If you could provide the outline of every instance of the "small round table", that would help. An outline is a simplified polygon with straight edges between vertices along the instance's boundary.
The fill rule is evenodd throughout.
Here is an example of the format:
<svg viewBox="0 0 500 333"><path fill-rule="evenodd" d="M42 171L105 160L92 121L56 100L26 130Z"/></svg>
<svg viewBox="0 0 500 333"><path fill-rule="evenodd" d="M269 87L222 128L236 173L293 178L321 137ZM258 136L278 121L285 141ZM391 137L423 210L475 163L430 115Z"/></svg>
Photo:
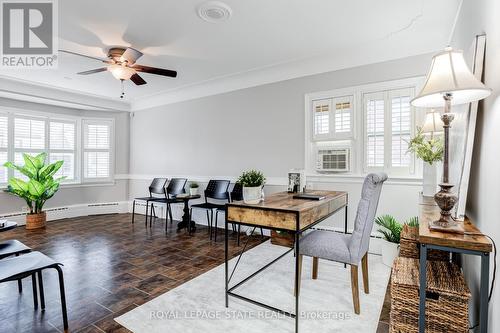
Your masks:
<svg viewBox="0 0 500 333"><path fill-rule="evenodd" d="M180 230L184 228L188 228L190 225L193 232L196 229L195 222L191 220L189 205L189 201L194 199L198 199L202 196L200 195L180 195L182 196L177 196L175 199L179 202L183 202L184 204L183 212L182 221L177 224L177 230Z"/></svg>
<svg viewBox="0 0 500 333"><path fill-rule="evenodd" d="M16 228L18 224L16 222L10 221L5 221L3 227L0 227L0 232L2 232L10 230Z"/></svg>

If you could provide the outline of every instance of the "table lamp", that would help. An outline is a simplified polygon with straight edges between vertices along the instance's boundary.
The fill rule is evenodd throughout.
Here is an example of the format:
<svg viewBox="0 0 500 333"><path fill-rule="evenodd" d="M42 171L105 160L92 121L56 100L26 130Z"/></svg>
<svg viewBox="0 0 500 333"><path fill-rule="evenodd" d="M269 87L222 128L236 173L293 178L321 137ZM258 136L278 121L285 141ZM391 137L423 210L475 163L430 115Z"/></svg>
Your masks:
<svg viewBox="0 0 500 333"><path fill-rule="evenodd" d="M443 122L444 138L444 147L443 170L442 181L438 186L442 189L435 194L434 198L441 211L439 220L430 222L428 227L432 230L437 230L446 232L463 233L463 226L455 221L450 214L458 199L451 191L454 185L449 183L449 130L454 117L453 113L451 113L451 106L454 105L464 104L483 99L491 94L491 90L478 80L469 69L464 59L462 51L457 50L447 47L445 50L435 55L432 59L431 66L426 78L424 86L420 92L411 102L412 106L425 108L440 107L444 106L444 111L441 115L441 121Z"/></svg>

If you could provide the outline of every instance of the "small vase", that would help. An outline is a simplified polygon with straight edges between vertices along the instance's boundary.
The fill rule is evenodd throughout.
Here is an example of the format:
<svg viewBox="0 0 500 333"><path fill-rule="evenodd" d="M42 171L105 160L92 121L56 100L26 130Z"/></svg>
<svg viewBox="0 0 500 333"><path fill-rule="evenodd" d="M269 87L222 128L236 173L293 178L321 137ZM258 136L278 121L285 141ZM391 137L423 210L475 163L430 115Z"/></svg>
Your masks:
<svg viewBox="0 0 500 333"><path fill-rule="evenodd" d="M190 188L189 191L191 196L197 195L198 191L198 188Z"/></svg>
<svg viewBox="0 0 500 333"><path fill-rule="evenodd" d="M262 197L262 186L258 186L256 187L243 187L243 199L244 203L249 204L257 204L261 201Z"/></svg>
<svg viewBox="0 0 500 333"><path fill-rule="evenodd" d="M437 191L437 187L438 183L437 178L437 167L436 163L430 164L424 161L423 166L423 196L429 197L433 197Z"/></svg>
<svg viewBox="0 0 500 333"><path fill-rule="evenodd" d="M35 214L30 214L26 215L26 224L25 229L30 230L44 228L46 223L46 212L41 212L43 213Z"/></svg>
<svg viewBox="0 0 500 333"><path fill-rule="evenodd" d="M382 260L383 264L389 267L392 267L394 261L398 255L399 253L399 244L394 243L386 241L385 240L382 244L381 248L382 256Z"/></svg>

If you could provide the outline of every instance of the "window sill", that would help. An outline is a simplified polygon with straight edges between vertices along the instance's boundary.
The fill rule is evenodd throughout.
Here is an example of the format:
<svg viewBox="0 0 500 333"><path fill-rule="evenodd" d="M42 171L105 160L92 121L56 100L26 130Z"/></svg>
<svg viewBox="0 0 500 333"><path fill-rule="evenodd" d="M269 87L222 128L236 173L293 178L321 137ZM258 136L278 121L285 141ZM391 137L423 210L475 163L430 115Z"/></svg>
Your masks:
<svg viewBox="0 0 500 333"><path fill-rule="evenodd" d="M310 173L306 173L307 182L318 183L326 182L327 183L362 183L366 175L362 174L330 174ZM417 176L393 176L389 175L386 184L401 185L411 185L422 186L422 178Z"/></svg>
<svg viewBox="0 0 500 333"><path fill-rule="evenodd" d="M64 183L60 185L60 189L78 188L91 187L103 187L114 186L117 184L116 183L113 179L112 181L98 182L81 183L79 182L68 183ZM6 190L7 186L8 185L4 184L0 184L0 191Z"/></svg>

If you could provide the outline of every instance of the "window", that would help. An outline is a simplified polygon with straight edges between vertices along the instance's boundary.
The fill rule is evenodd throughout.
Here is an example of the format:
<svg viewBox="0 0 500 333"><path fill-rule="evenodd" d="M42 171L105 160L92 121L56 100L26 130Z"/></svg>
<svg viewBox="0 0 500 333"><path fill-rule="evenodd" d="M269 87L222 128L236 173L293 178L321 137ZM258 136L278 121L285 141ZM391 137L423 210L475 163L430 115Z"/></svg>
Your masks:
<svg viewBox="0 0 500 333"><path fill-rule="evenodd" d="M412 163L412 155L407 153L408 142L412 134L413 122L413 116L410 101L414 93L414 89L398 89L394 90L364 94L365 122L365 165L366 169L382 168L390 170L394 173L408 173Z"/></svg>
<svg viewBox="0 0 500 333"><path fill-rule="evenodd" d="M111 154L111 134L112 122L106 122L84 121L83 127L84 137L84 145L83 149L84 153L84 166L84 179L89 179L110 178Z"/></svg>
<svg viewBox="0 0 500 333"><path fill-rule="evenodd" d="M75 180L75 152L76 130L76 126L75 122L54 121L50 121L49 128L49 160L51 164L59 160L63 160L64 163L60 170L55 175L55 177L66 177L67 180Z"/></svg>
<svg viewBox="0 0 500 333"><path fill-rule="evenodd" d="M8 175L7 168L3 167L3 164L8 161L8 140L9 136L8 125L8 119L7 115L0 114L0 183L7 183Z"/></svg>
<svg viewBox="0 0 500 333"><path fill-rule="evenodd" d="M343 97L337 97L325 99L315 100L312 103L313 115L313 122L314 126L313 131L315 140L333 140L351 138L353 135L353 96L347 96Z"/></svg>
<svg viewBox="0 0 500 333"><path fill-rule="evenodd" d="M99 182L111 181L113 176L112 168L113 164L113 132L114 122L109 119L83 119L71 116L41 114L27 111L22 113L15 111L0 109L0 183L3 188L12 176L26 180L28 178L19 172L2 167L5 162L10 161L20 165L24 164L23 153L33 156L46 152L48 162L53 163L59 160L64 160L63 165L55 175L56 178L65 177L64 183Z"/></svg>

